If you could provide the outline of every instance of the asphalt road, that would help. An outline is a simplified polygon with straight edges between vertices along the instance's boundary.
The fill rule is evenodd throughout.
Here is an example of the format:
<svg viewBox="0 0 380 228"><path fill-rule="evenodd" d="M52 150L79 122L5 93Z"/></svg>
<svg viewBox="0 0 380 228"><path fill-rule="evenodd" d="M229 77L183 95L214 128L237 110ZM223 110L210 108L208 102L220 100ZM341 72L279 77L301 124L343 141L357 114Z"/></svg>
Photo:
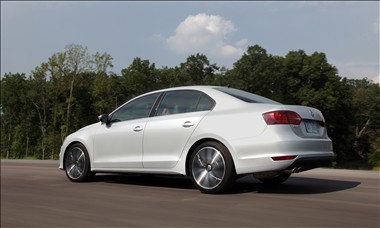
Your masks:
<svg viewBox="0 0 380 228"><path fill-rule="evenodd" d="M266 186L251 177L240 178L231 193L222 195L210 195L202 194L193 187L190 179L182 177L127 175L97 175L93 182L85 183L72 183L66 177L63 171L58 170L58 161L43 161L1 160L1 227L166 227L332 227L380 227L379 184L379 171L360 171L317 169L293 175L287 182L275 188Z"/></svg>

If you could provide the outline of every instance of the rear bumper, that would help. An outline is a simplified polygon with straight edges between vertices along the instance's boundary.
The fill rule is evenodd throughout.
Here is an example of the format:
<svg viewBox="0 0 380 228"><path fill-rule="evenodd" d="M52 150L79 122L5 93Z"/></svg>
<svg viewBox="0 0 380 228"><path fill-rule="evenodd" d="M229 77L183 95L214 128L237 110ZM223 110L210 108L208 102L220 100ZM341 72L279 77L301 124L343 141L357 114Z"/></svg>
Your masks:
<svg viewBox="0 0 380 228"><path fill-rule="evenodd" d="M332 143L330 139L302 139L298 137L294 137L293 139L283 140L278 140L276 141L270 138L259 140L252 140L236 141L232 146L233 156L235 164L236 174L245 174L262 172L281 171L289 171L294 169L295 172L300 172L328 165L333 161L335 155L332 150ZM296 158L291 160L285 160L275 161L271 158L281 156L296 156Z"/></svg>
<svg viewBox="0 0 380 228"><path fill-rule="evenodd" d="M294 173L301 172L320 167L327 166L332 162L334 157L332 156L328 156L324 157L309 157L296 159L286 170L290 170Z"/></svg>
<svg viewBox="0 0 380 228"><path fill-rule="evenodd" d="M325 153L312 153L302 154L300 153L296 154L292 153L284 154L277 154L262 156L251 158L245 159L235 160L235 165L236 173L239 174L260 173L263 172L289 172L293 173L306 171L312 169L329 165L333 161L334 157L334 152L327 152ZM286 156L294 155L298 156L292 160L274 161L271 157L280 156Z"/></svg>

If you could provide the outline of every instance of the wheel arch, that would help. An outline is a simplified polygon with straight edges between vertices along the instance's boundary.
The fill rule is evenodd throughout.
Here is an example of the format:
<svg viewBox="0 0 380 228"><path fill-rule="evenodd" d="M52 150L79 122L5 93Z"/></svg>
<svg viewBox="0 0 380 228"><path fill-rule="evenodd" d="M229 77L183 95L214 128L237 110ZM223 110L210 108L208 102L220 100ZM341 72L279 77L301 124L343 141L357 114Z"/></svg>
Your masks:
<svg viewBox="0 0 380 228"><path fill-rule="evenodd" d="M208 142L215 142L219 143L227 149L231 156L233 163L233 168L236 174L235 163L235 162L230 150L228 148L225 144L218 140L214 138L208 137L210 138L204 138L197 141L192 145L188 151L187 155L186 156L186 161L185 166L186 176L188 176L190 175L190 171L189 166L191 156L194 152L197 147L203 143Z"/></svg>
<svg viewBox="0 0 380 228"><path fill-rule="evenodd" d="M65 148L62 155L62 159L63 169L65 169L64 165L65 163L65 155L72 146L72 145L77 144L81 144L87 151L90 161L90 167L92 167L91 158L91 154L90 154L87 146L86 145L86 144L79 140L73 140L75 141L71 141Z"/></svg>

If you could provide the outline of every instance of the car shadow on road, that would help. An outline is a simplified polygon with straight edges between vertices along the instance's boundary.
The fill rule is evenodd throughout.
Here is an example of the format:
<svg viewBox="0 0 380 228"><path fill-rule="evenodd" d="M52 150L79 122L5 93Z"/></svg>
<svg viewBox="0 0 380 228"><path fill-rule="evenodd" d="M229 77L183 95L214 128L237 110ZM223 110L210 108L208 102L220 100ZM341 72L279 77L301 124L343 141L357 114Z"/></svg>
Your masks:
<svg viewBox="0 0 380 228"><path fill-rule="evenodd" d="M291 177L285 182L281 184L277 185L266 185L257 180L252 177L248 176L238 180L232 190L232 193L238 193L253 192L258 193L281 194L317 194L334 192L341 191L357 187L362 182L352 181L332 180L326 179L299 177Z"/></svg>
<svg viewBox="0 0 380 228"><path fill-rule="evenodd" d="M291 177L285 182L279 185L270 186L262 183L251 176L247 176L237 180L234 186L227 194L257 193L280 194L317 194L341 191L357 187L362 182L322 179L317 178L295 177ZM94 177L94 182L99 182L119 184L130 185L149 186L165 188L186 189L196 189L189 177L165 175L151 175L129 174L101 174Z"/></svg>
<svg viewBox="0 0 380 228"><path fill-rule="evenodd" d="M97 182L101 182L119 184L131 185L148 186L167 188L188 189L196 189L188 177L172 175L159 175L137 174L99 174L101 175L96 175L93 181Z"/></svg>

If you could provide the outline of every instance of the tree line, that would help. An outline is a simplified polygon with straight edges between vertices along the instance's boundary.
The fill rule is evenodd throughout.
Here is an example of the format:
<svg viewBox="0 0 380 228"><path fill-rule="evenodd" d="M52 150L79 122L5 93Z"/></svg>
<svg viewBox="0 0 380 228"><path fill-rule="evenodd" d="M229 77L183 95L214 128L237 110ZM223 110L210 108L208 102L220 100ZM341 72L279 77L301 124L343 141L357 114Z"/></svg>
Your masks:
<svg viewBox="0 0 380 228"><path fill-rule="evenodd" d="M71 44L65 47L64 51L53 54L47 61L38 66L28 75L24 73L6 73L1 79L1 158L22 158L29 157L41 159L58 159L61 144L67 135L89 124L96 122L99 114L108 113L134 96L150 91L163 88L188 85L218 85L235 87L273 99L282 103L311 106L320 109L325 116L329 135L333 142L336 158L333 166L342 167L348 164L363 164L367 166L380 166L380 86L365 78L356 80L339 76L337 69L327 61L326 55L318 51L308 55L303 50L291 51L285 56L269 55L264 48L258 45L249 46L244 54L233 65L232 69L226 69L210 62L204 54L190 55L185 61L174 67L157 67L149 61L136 57L128 67L122 69L120 75L112 72L112 55L105 53L89 54L86 46Z"/></svg>

